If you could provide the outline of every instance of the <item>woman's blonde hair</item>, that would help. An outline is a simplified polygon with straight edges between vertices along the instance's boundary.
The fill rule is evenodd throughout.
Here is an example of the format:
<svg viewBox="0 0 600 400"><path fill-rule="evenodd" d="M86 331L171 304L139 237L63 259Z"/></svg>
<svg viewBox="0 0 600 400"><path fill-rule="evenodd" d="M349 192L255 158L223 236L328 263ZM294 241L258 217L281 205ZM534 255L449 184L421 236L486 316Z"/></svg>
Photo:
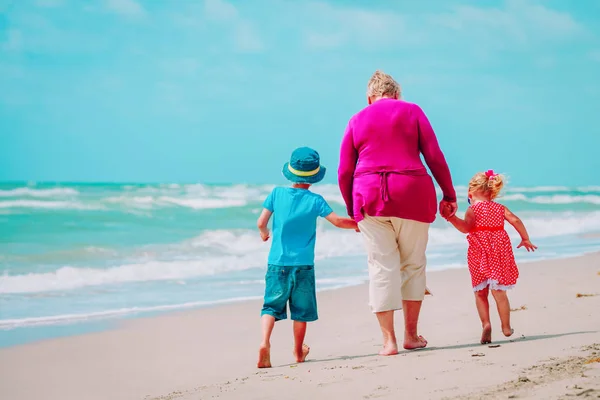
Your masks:
<svg viewBox="0 0 600 400"><path fill-rule="evenodd" d="M484 172L480 172L476 174L472 178L469 183L469 193L474 192L489 193L491 199L498 197L504 185L505 177L502 175L495 173L491 170Z"/></svg>
<svg viewBox="0 0 600 400"><path fill-rule="evenodd" d="M394 80L392 76L385 73L383 71L377 70L372 76L369 81L367 87L367 97L401 97L401 88L399 84Z"/></svg>

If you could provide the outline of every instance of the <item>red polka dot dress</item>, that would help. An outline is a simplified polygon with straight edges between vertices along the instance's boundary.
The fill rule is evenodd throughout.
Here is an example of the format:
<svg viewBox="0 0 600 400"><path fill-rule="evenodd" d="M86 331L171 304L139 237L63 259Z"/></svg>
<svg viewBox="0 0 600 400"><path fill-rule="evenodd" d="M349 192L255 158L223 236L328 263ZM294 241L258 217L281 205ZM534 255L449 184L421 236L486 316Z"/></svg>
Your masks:
<svg viewBox="0 0 600 400"><path fill-rule="evenodd" d="M514 257L512 246L508 235L504 228L505 210L503 205L490 201L482 201L470 206L475 215L475 227L467 237L469 245L467 257L474 291L482 290L488 286L494 290L506 290L511 288L516 284L519 273Z"/></svg>

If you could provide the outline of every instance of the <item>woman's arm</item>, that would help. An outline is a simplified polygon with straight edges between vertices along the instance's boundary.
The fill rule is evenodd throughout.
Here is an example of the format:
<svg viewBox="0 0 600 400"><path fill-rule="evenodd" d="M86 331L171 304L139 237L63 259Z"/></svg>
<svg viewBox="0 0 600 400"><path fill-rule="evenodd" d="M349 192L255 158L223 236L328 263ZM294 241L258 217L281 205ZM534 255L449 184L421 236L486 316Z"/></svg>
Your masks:
<svg viewBox="0 0 600 400"><path fill-rule="evenodd" d="M423 155L426 163L443 193L443 200L448 203L456 203L456 194L454 189L450 172L445 157L441 150L433 129L428 119L420 107L415 105L414 112L417 112L417 122L419 133L419 150Z"/></svg>
<svg viewBox="0 0 600 400"><path fill-rule="evenodd" d="M470 207L466 212L464 220L460 218L455 215L449 218L448 221L458 230L462 233L468 234L472 230L474 226L475 219L474 217L474 213Z"/></svg>
<svg viewBox="0 0 600 400"><path fill-rule="evenodd" d="M346 205L348 215L353 218L353 199L352 195L353 191L353 186L354 174L358 157L358 153L355 147L353 138L352 121L351 119L346 129L342 140L340 154L340 163L338 171L338 182L341 193Z"/></svg>
<svg viewBox="0 0 600 400"><path fill-rule="evenodd" d="M533 245L530 241L528 233L521 219L514 214L505 206L505 219L516 229L519 234L521 238L521 243L516 247L518 248L525 247L528 252L537 250L537 246Z"/></svg>

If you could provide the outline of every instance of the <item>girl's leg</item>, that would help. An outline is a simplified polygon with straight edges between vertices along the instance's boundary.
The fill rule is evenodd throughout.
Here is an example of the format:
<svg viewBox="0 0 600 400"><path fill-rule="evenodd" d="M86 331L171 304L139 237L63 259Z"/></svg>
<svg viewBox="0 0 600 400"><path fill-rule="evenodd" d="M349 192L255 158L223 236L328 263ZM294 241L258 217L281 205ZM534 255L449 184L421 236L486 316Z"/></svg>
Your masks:
<svg viewBox="0 0 600 400"><path fill-rule="evenodd" d="M489 288L487 287L475 293L476 304L479 316L482 323L482 331L481 344L486 344L491 343L492 339L491 335L492 333L492 329L490 320L488 296L489 296Z"/></svg>
<svg viewBox="0 0 600 400"><path fill-rule="evenodd" d="M297 362L304 362L310 350L308 346L304 344L305 334L306 336L307 322L295 321L293 322L294 344L294 355Z"/></svg>
<svg viewBox="0 0 600 400"><path fill-rule="evenodd" d="M510 306L506 291L502 290L492 290L492 294L496 302L499 315L500 316L503 334L508 337L512 335L515 331L511 328L510 319Z"/></svg>
<svg viewBox="0 0 600 400"><path fill-rule="evenodd" d="M275 322L275 318L268 314L264 314L261 318L262 333L263 335L262 342L259 351L259 360L257 364L258 368L271 368L270 355L270 339Z"/></svg>

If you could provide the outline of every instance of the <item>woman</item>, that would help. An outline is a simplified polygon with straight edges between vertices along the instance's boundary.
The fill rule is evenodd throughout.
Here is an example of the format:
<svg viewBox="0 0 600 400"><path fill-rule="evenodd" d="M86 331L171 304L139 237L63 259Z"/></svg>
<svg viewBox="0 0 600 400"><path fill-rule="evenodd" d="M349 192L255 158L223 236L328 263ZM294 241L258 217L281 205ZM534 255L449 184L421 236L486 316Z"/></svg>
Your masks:
<svg viewBox="0 0 600 400"><path fill-rule="evenodd" d="M400 309L404 311L405 329L403 346L406 350L426 347L427 341L417 333L417 325L422 301L426 292L425 257L429 226L436 218L436 195L433 182L420 158L421 154L443 192L440 208L446 218L455 214L457 209L456 196L448 166L429 121L419 106L400 100L400 86L391 76L377 70L368 83L367 96L368 106L350 119L342 141L340 163L338 174L339 186L347 207L348 214L357 221L366 243L369 272L369 300L371 309L377 316L384 338L381 355L393 355L399 353L394 330L394 311Z"/></svg>

